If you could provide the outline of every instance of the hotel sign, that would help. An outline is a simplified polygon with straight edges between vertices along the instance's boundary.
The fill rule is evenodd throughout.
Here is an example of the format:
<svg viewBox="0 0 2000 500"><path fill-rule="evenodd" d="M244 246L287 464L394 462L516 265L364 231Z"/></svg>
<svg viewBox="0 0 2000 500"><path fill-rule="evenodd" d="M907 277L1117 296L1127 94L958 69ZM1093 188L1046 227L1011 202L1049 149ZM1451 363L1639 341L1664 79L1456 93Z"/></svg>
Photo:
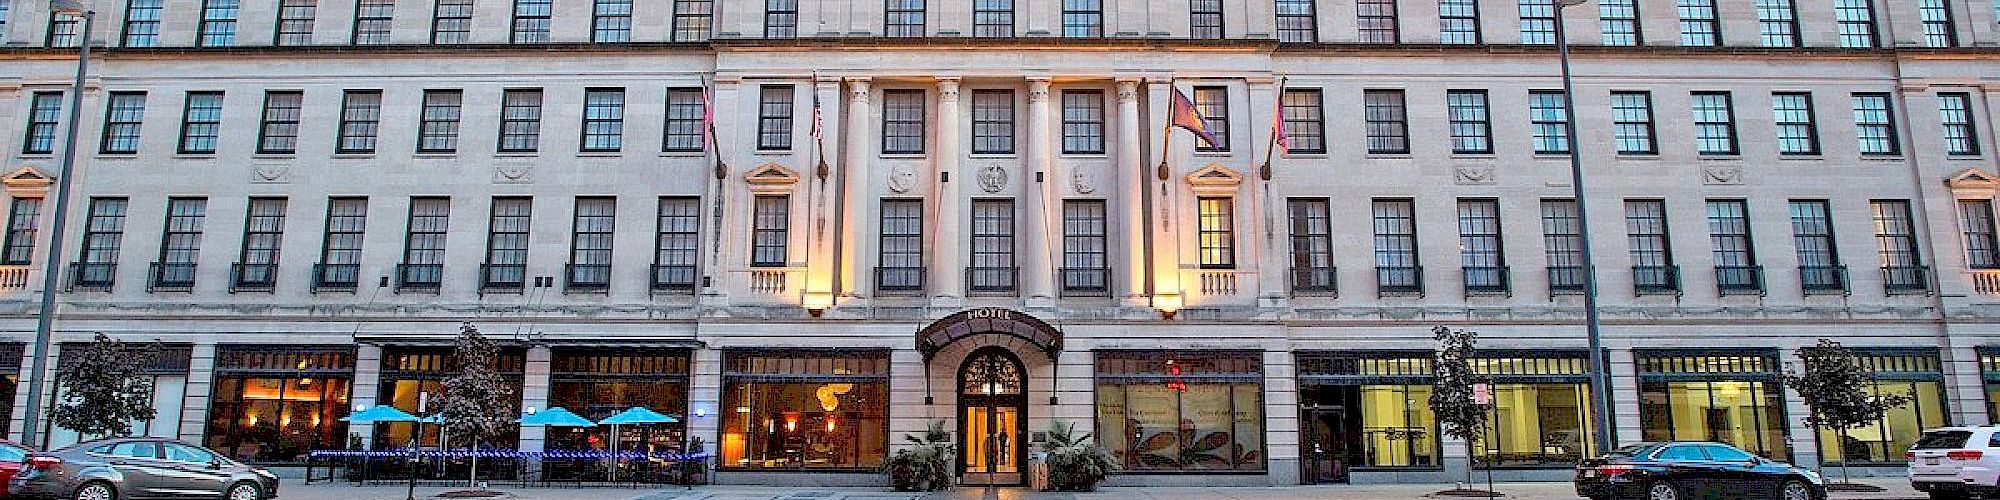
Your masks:
<svg viewBox="0 0 2000 500"><path fill-rule="evenodd" d="M1052 359L1062 350L1062 333L1047 323L1029 314L1003 308L977 308L954 313L928 325L919 331L916 338L918 350L927 361L948 345L965 339L990 335L1016 337L1034 346Z"/></svg>

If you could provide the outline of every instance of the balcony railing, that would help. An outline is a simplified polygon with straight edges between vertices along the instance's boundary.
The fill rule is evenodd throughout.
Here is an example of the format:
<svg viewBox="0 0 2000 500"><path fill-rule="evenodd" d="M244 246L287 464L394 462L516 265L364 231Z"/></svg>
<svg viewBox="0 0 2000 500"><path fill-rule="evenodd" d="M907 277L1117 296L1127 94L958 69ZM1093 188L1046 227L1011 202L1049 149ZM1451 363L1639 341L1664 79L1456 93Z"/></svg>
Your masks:
<svg viewBox="0 0 2000 500"><path fill-rule="evenodd" d="M1764 293L1765 289L1763 270L1761 266L1716 266L1714 270L1717 285L1718 293L1722 295L1760 295Z"/></svg>
<svg viewBox="0 0 2000 500"><path fill-rule="evenodd" d="M1419 266L1377 266L1376 272L1378 296L1421 296L1423 292L1423 268Z"/></svg>
<svg viewBox="0 0 2000 500"><path fill-rule="evenodd" d="M1635 295L1679 295L1681 288L1680 278L1677 266L1667 265L1663 266L1632 266L1632 272Z"/></svg>
<svg viewBox="0 0 2000 500"><path fill-rule="evenodd" d="M1803 266L1799 268L1802 290L1808 295L1821 294L1844 294L1849 292L1847 269L1843 264L1833 266Z"/></svg>
<svg viewBox="0 0 2000 500"><path fill-rule="evenodd" d="M874 274L876 293L884 295L921 295L924 289L926 275L924 266L885 266L874 268Z"/></svg>
<svg viewBox="0 0 2000 500"><path fill-rule="evenodd" d="M400 293L406 291L435 293L441 289L443 264L412 264L404 263L396 266L396 291Z"/></svg>
<svg viewBox="0 0 2000 500"><path fill-rule="evenodd" d="M696 288L696 267L692 265L661 265L657 264L652 266L650 283L651 289L655 292L681 294L692 294Z"/></svg>
<svg viewBox="0 0 2000 500"><path fill-rule="evenodd" d="M1511 272L1509 266L1467 266L1462 269L1465 296L1504 296L1511 295Z"/></svg>
<svg viewBox="0 0 2000 500"><path fill-rule="evenodd" d="M175 292L191 291L195 283L197 264L190 262L155 262L150 265L147 291L152 292L168 291Z"/></svg>
<svg viewBox="0 0 2000 500"><path fill-rule="evenodd" d="M1065 296L1092 297L1098 297L1109 296L1110 269L1101 267L1093 267L1071 268L1060 268L1061 286L1061 294Z"/></svg>
<svg viewBox="0 0 2000 500"><path fill-rule="evenodd" d="M1325 266L1327 267L1295 267L1291 269L1290 278L1291 293L1295 296L1316 296L1331 297L1338 296L1338 282L1337 267Z"/></svg>
<svg viewBox="0 0 2000 500"><path fill-rule="evenodd" d="M1552 266L1547 268L1548 287L1550 295L1579 295L1586 292L1587 278L1585 268L1581 266Z"/></svg>
<svg viewBox="0 0 2000 500"><path fill-rule="evenodd" d="M526 285L525 264L501 264L485 263L480 266L480 293L521 293Z"/></svg>
<svg viewBox="0 0 2000 500"><path fill-rule="evenodd" d="M1928 282L1928 268L1924 266L1886 266L1882 268L1884 289L1889 294L1921 294L1928 293L1930 289Z"/></svg>
<svg viewBox="0 0 2000 500"><path fill-rule="evenodd" d="M75 262L70 265L70 277L69 288L73 290L83 290L108 291L114 286L116 263Z"/></svg>
<svg viewBox="0 0 2000 500"><path fill-rule="evenodd" d="M232 293L245 291L258 292L268 292L275 289L275 283L278 273L277 265L268 263L248 264L239 262L232 265L230 290Z"/></svg>
<svg viewBox="0 0 2000 500"><path fill-rule="evenodd" d="M0 290L9 289L23 289L27 287L30 280L31 265L0 265Z"/></svg>
<svg viewBox="0 0 2000 500"><path fill-rule="evenodd" d="M337 264L319 263L314 266L314 276L311 291L315 293L324 292L352 292L358 288L359 270L358 264Z"/></svg>
<svg viewBox="0 0 2000 500"><path fill-rule="evenodd" d="M969 294L988 295L1011 295L1016 292L1018 280L1018 267L967 267L965 271L966 286Z"/></svg>
<svg viewBox="0 0 2000 500"><path fill-rule="evenodd" d="M576 264L572 263L565 266L565 292L603 293L608 292L611 264Z"/></svg>

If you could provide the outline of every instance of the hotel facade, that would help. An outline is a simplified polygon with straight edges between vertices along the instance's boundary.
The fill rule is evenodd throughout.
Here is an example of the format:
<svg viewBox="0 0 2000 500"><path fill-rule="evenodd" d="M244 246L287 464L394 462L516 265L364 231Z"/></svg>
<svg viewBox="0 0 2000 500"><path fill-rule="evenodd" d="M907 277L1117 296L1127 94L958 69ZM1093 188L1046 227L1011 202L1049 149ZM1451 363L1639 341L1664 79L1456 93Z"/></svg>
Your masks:
<svg viewBox="0 0 2000 500"><path fill-rule="evenodd" d="M348 426L338 417L377 404L421 413L452 368L449 341L466 321L504 345L501 368L524 412L562 406L594 419L639 404L685 420L623 437L623 449L700 437L717 456L715 480L728 483L883 484L877 468L906 435L941 421L960 446L964 481L1018 483L1027 455L1055 422L1093 432L1125 465L1114 484L1248 485L1449 480L1470 463L1497 466L1500 479L1565 479L1575 458L1593 452L1579 227L1592 232L1616 440L1717 439L1776 459L1896 468L1921 427L1988 423L2000 394L2000 246L1994 218L2000 28L1992 0L1593 0L1565 9L1563 29L1574 47L1576 137L1567 134L1552 0L96 0L68 234L54 250L47 234L82 21L34 0L0 0L0 146L7 217L0 258L0 387L9 435L21 437L42 264L63 265L51 372L95 333L164 346L149 366L159 415L137 430L202 443L249 462L296 465L310 449L404 445L416 434L408 425ZM1776 382L1817 339L1835 339L1866 354L1880 392L1913 395L1913 403L1842 438L1806 427L1801 400ZM1479 331L1478 371L1491 378L1494 426L1472 449L1440 435L1428 407L1433 326ZM529 427L497 440L527 451L604 447L603 431ZM1175 93L1188 95L1215 141L1166 128ZM1590 195L1572 199L1569 153L1580 154Z"/></svg>

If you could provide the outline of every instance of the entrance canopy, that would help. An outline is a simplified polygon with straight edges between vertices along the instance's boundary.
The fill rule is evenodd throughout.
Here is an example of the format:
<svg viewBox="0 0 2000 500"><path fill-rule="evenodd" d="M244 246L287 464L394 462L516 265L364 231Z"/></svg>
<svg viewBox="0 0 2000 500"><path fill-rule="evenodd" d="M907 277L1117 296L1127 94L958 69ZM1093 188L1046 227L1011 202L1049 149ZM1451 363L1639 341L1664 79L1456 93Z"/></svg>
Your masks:
<svg viewBox="0 0 2000 500"><path fill-rule="evenodd" d="M984 335L1012 336L1033 345L1052 360L1062 351L1063 334L1051 325L1028 314L1003 308L978 308L955 313L938 320L918 331L916 339L918 349L927 363L946 346L958 341Z"/></svg>

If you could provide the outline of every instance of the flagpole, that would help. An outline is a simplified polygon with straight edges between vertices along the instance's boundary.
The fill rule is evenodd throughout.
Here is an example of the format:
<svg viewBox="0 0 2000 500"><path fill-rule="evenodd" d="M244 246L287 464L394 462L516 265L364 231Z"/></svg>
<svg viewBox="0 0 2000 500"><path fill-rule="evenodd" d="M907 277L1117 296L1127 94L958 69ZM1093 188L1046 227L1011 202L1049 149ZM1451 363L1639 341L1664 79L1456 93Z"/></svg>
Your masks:
<svg viewBox="0 0 2000 500"><path fill-rule="evenodd" d="M710 219L712 224L710 254L707 264L703 271L703 286L711 291L715 289L714 272L719 265L720 247L726 190L727 167L723 160L719 150L721 146L714 122L715 91L714 82L710 80L704 93L705 133L705 147L713 159L714 177L711 203L712 207Z"/></svg>

